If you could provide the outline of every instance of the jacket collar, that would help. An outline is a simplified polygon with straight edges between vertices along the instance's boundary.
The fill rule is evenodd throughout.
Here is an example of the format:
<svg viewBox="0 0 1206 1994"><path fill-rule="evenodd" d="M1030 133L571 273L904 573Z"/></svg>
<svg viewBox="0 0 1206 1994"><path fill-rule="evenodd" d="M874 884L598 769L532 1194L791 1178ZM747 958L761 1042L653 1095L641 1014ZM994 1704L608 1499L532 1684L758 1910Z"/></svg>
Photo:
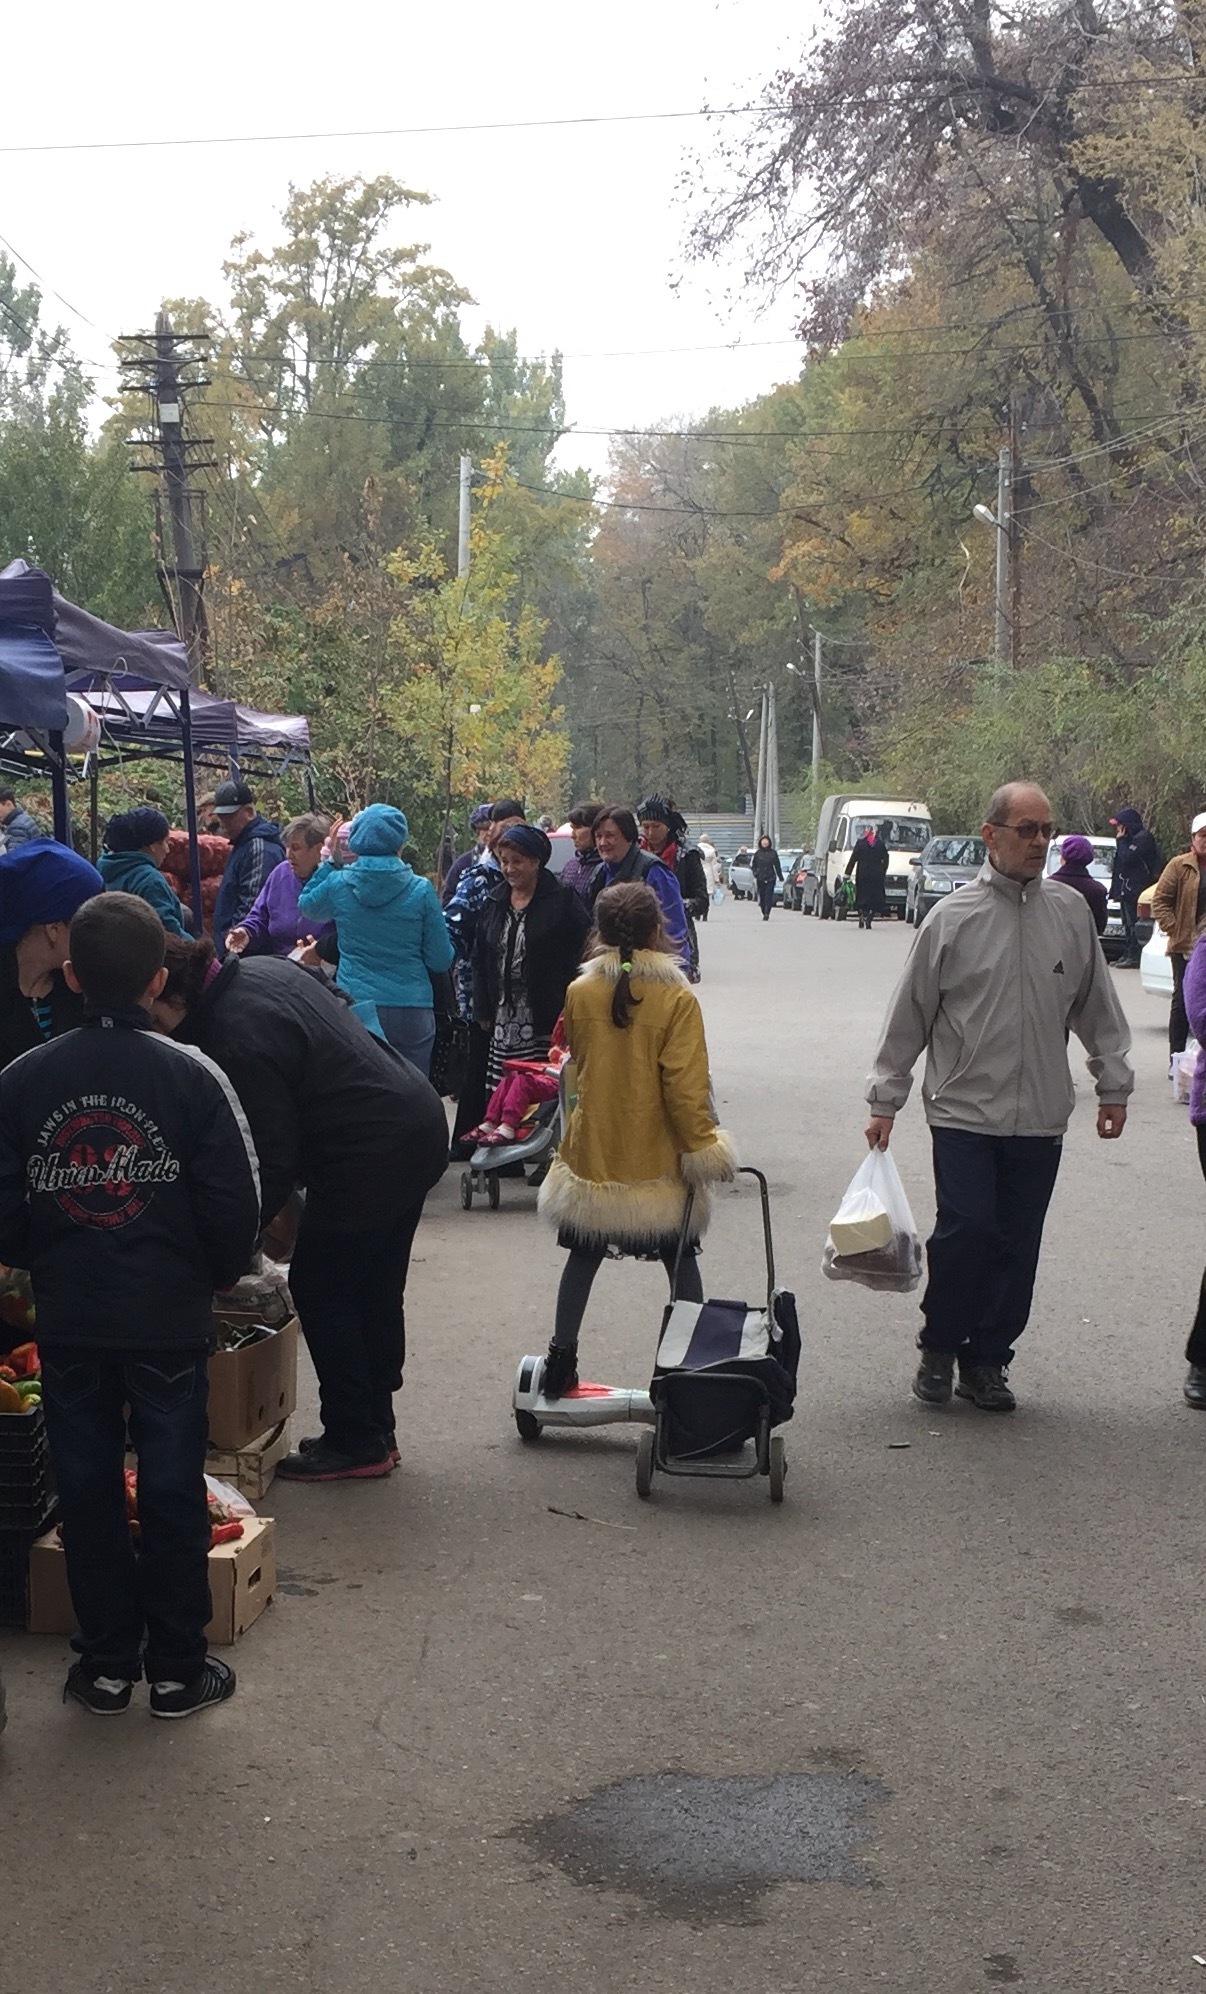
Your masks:
<svg viewBox="0 0 1206 1994"><path fill-rule="evenodd" d="M1042 887L1044 875L1040 873L1033 881L1021 882L996 869L987 858L979 874L980 881L986 881L997 891L1016 904L1025 904L1033 891Z"/></svg>
<svg viewBox="0 0 1206 1994"><path fill-rule="evenodd" d="M150 1015L139 1005L120 1008L107 1008L87 1006L84 1011L82 1023L86 1026L93 1027L144 1030L152 1029Z"/></svg>
<svg viewBox="0 0 1206 1994"><path fill-rule="evenodd" d="M632 959L633 974L641 980L688 987L687 979L676 958L660 951L639 949L634 951ZM619 948L607 947L601 949L583 965L582 975L617 983L621 972L621 960Z"/></svg>

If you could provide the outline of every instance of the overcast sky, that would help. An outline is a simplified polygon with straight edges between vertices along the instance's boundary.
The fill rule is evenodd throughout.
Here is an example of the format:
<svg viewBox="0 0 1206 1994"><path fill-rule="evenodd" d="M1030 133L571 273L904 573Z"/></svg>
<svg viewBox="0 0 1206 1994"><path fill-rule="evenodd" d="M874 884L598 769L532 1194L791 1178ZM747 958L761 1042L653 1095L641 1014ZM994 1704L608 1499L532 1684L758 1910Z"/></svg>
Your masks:
<svg viewBox="0 0 1206 1994"><path fill-rule="evenodd" d="M564 351L569 420L583 431L665 423L738 402L797 372L790 299L759 313L735 269L683 272L687 210L678 184L693 150L712 143L704 121L164 149L22 153L15 146L110 140L389 128L666 111L749 101L761 81L800 52L809 14L780 0L616 0L587 8L536 0L400 8L359 0L320 9L228 0L173 15L129 13L89 0L59 0L51 39L38 57L46 88L8 91L0 143L0 233L91 325L46 299L89 361L108 360L108 337L149 326L162 296L222 296L221 266L234 233L247 229L268 246L288 187L325 175L388 173L437 197L415 229L478 302L467 325L516 327L524 352ZM587 436L561 444L558 461L606 468L607 439Z"/></svg>

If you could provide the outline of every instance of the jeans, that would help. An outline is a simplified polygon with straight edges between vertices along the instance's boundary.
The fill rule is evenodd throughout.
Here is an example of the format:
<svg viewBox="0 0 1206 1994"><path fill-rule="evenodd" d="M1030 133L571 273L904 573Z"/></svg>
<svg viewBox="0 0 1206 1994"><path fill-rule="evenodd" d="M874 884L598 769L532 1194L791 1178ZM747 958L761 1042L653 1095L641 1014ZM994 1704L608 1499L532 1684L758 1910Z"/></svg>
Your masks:
<svg viewBox="0 0 1206 1994"><path fill-rule="evenodd" d="M395 1426L393 1394L401 1388L405 1351L404 1293L413 1241L424 1203L421 1198L387 1227L357 1233L323 1227L320 1213L308 1203L300 1223L290 1270L290 1288L319 1383L320 1411L324 1437L333 1449L366 1461L381 1459L382 1449L393 1445Z"/></svg>
<svg viewBox="0 0 1206 1994"><path fill-rule="evenodd" d="M431 1007L410 1007L377 1005L377 1013L381 1031L389 1044L415 1066L425 1077L429 1077L431 1055L435 1039L435 1013Z"/></svg>
<svg viewBox="0 0 1206 1994"><path fill-rule="evenodd" d="M929 1279L921 1306L925 1321L920 1343L927 1349L958 1353L963 1365L1007 1366L1029 1316L1045 1218L1058 1172L1062 1146L1061 1138L992 1136L967 1131L933 1128L932 1135L938 1218L927 1248Z"/></svg>
<svg viewBox="0 0 1206 1994"><path fill-rule="evenodd" d="M1169 1042L1170 1056L1185 1050L1189 1036L1189 1026L1184 1000L1183 987L1188 957L1170 952L1169 959L1173 974L1174 988L1169 1017Z"/></svg>
<svg viewBox="0 0 1206 1994"><path fill-rule="evenodd" d="M61 1503L67 1578L80 1629L73 1642L91 1674L138 1681L144 1669L149 1680L190 1682L201 1672L206 1656L205 1630L212 1614L207 1566L211 1530L203 1475L208 1431L208 1371L205 1351L153 1351L129 1353L52 1347L42 1351L45 1418ZM139 1549L129 1529L123 1471L128 1403L130 1435L138 1458Z"/></svg>
<svg viewBox="0 0 1206 1994"><path fill-rule="evenodd" d="M1122 960L1129 962L1139 960L1140 949L1136 933L1136 926L1138 918L1137 895L1119 893L1119 906L1124 932L1125 942Z"/></svg>

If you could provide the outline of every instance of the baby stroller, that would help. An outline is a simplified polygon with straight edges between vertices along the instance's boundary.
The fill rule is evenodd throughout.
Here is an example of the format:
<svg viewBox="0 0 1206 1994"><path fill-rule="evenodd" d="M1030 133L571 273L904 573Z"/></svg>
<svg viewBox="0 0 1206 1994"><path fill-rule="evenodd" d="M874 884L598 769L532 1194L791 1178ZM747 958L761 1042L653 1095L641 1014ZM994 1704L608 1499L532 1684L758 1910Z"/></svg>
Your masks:
<svg viewBox="0 0 1206 1994"><path fill-rule="evenodd" d="M513 1166L519 1165L525 1182L536 1188L544 1179L563 1132L569 1109L576 1095L576 1077L567 1081L573 1066L572 1060L561 1070L557 1098L535 1105L518 1131L515 1142L478 1147L461 1177L461 1208L471 1211L476 1195L485 1195L491 1211L500 1208L500 1174L518 1175Z"/></svg>
<svg viewBox="0 0 1206 1994"><path fill-rule="evenodd" d="M677 1299L678 1274L688 1235L693 1201L689 1197L680 1232L669 1304L665 1312L650 1395L654 1414L654 1427L641 1433L636 1458L636 1490L643 1499L651 1494L654 1473L726 1479L768 1476L771 1502L783 1502L786 1461L783 1438L771 1430L792 1417L801 1344L794 1295L776 1288L767 1180L759 1170L747 1166L739 1173L755 1177L760 1191L767 1274L765 1306L725 1300L691 1303Z"/></svg>

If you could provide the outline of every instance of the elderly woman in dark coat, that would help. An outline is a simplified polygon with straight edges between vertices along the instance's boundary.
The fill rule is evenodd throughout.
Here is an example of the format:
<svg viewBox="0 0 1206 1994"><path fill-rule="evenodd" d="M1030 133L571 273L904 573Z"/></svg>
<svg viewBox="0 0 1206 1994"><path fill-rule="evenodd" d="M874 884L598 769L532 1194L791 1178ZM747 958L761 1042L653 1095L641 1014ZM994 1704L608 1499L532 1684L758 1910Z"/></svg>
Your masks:
<svg viewBox="0 0 1206 1994"><path fill-rule="evenodd" d="M493 848L503 877L490 893L477 923L472 959L475 1019L491 1033L488 1061L488 1084L492 1089L501 1078L505 1059L531 1059L546 1055L570 983L578 971L591 921L581 897L547 869L553 850L546 833L525 822L505 830Z"/></svg>

